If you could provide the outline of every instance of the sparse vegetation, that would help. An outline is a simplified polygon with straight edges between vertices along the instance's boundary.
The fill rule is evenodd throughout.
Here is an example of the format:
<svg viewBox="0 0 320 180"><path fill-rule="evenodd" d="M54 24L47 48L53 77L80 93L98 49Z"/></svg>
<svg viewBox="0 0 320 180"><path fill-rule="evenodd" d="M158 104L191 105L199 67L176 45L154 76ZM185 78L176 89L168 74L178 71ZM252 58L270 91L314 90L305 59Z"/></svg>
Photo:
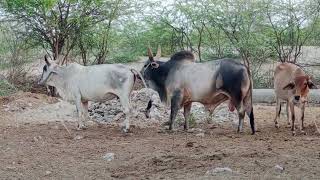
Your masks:
<svg viewBox="0 0 320 180"><path fill-rule="evenodd" d="M17 92L17 88L15 87L7 81L3 79L4 80L0 80L0 96L8 96L16 92Z"/></svg>
<svg viewBox="0 0 320 180"><path fill-rule="evenodd" d="M187 0L164 1L154 0L86 0L82 1L60 0L5 0L0 2L1 18L0 26L2 31L0 38L0 68L9 68L14 65L9 63L11 49L7 46L7 42L19 42L19 48L23 47L27 54L22 56L23 63L29 61L31 52L36 52L40 58L46 53L50 54L53 59L61 58L63 64L69 59L73 59L85 65L108 63L123 63L135 61L140 56L146 56L146 47L150 45L154 49L161 44L163 55L168 56L182 49L188 49L195 53L200 61L207 61L227 57L242 58L244 63L250 66L256 87L269 87L269 77L262 79L265 75L259 71L262 63L273 61L290 61L299 64L302 46L319 46L320 42L319 14L320 4L318 0L305 0L301 1L281 0L254 1L236 0L225 1L221 0Z"/></svg>

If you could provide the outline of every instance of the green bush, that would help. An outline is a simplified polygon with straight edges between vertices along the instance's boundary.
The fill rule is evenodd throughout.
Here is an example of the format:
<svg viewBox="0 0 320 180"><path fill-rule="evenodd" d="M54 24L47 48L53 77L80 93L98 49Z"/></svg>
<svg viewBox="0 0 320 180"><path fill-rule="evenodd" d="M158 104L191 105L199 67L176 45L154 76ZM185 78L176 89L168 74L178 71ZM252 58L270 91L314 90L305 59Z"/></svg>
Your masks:
<svg viewBox="0 0 320 180"><path fill-rule="evenodd" d="M4 80L0 80L0 96L7 96L12 94L16 92L17 91L16 87L9 83L8 81Z"/></svg>
<svg viewBox="0 0 320 180"><path fill-rule="evenodd" d="M132 53L128 52L130 53L121 53L113 55L111 55L111 56L107 61L107 63L127 63L137 61L138 57L136 54Z"/></svg>

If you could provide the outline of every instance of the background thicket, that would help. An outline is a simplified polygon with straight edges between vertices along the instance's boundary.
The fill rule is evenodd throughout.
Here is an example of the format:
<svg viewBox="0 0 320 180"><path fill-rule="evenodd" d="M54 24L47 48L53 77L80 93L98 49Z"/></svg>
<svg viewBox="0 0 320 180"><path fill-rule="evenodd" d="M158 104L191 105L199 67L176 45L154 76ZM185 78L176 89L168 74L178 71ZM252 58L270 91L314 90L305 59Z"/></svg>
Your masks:
<svg viewBox="0 0 320 180"><path fill-rule="evenodd" d="M76 61L85 65L109 63L122 63L135 61L146 54L146 47L149 46L156 50L157 46L161 44L163 56L168 56L182 49L192 50L200 61L208 61L226 57L233 57L242 58L243 62L251 68L256 87L266 87L270 85L270 80L262 80L265 74L260 71L263 64L267 62L285 61L310 65L306 62L302 61L303 47L317 47L320 43L320 21L319 17L320 5L319 0L170 0L166 1L154 0L4 0L0 2L0 65L2 69L9 68L11 82L19 81L24 75L24 64L42 58L44 54L48 53L52 59L59 59L63 62Z"/></svg>

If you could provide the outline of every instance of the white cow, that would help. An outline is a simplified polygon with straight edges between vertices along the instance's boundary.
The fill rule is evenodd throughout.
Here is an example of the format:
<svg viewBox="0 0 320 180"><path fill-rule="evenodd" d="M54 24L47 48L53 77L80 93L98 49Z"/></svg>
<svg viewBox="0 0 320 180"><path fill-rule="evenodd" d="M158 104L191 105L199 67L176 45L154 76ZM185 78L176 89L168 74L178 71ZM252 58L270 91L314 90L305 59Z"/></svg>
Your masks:
<svg viewBox="0 0 320 180"><path fill-rule="evenodd" d="M101 65L85 66L75 63L70 64L66 66L61 66L52 61L48 60L45 55L45 60L46 64L43 68L43 72L39 83L56 87L59 94L65 101L75 102L79 118L78 125L78 129L82 129L85 128L85 121L88 117L88 101L103 102L118 97L123 108L126 116L123 126L122 125L124 132L127 132L130 126L129 117L131 113L130 99L130 95L134 85L136 78L140 76L146 88L144 80L140 73L121 64L107 64Z"/></svg>

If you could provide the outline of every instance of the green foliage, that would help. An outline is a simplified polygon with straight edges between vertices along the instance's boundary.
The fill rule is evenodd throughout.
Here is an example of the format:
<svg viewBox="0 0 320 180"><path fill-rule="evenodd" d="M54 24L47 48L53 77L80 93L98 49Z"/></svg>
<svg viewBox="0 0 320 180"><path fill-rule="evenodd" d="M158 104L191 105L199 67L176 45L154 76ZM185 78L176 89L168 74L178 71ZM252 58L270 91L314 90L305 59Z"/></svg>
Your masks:
<svg viewBox="0 0 320 180"><path fill-rule="evenodd" d="M251 70L258 87L262 87L269 83L269 79L265 81L261 79L264 75L260 73L261 64L269 60L287 61L301 54L300 47L304 45L313 45L318 46L320 42L319 2L315 0L293 1L281 0L268 0L264 1L244 0L178 0L167 2L156 0L65 0L5 0L0 3L6 22L2 23L3 27L11 27L16 34L9 36L26 42L37 50L41 47L53 54L71 55L80 58L85 65L107 63L123 63L135 61L141 56L146 56L149 45L155 53L157 45L161 45L163 56L169 56L178 51L184 49L193 51L202 62L227 57L243 58L244 62L250 64ZM9 50L5 45L0 47L0 56L7 54ZM0 45L6 42L7 35L0 33ZM4 62L1 66L7 66Z"/></svg>
<svg viewBox="0 0 320 180"><path fill-rule="evenodd" d="M0 96L7 96L12 94L16 92L17 90L14 86L7 81L5 80L0 80Z"/></svg>
<svg viewBox="0 0 320 180"><path fill-rule="evenodd" d="M192 128L196 127L196 119L193 113L190 113L190 116L188 120L189 122L189 127Z"/></svg>

